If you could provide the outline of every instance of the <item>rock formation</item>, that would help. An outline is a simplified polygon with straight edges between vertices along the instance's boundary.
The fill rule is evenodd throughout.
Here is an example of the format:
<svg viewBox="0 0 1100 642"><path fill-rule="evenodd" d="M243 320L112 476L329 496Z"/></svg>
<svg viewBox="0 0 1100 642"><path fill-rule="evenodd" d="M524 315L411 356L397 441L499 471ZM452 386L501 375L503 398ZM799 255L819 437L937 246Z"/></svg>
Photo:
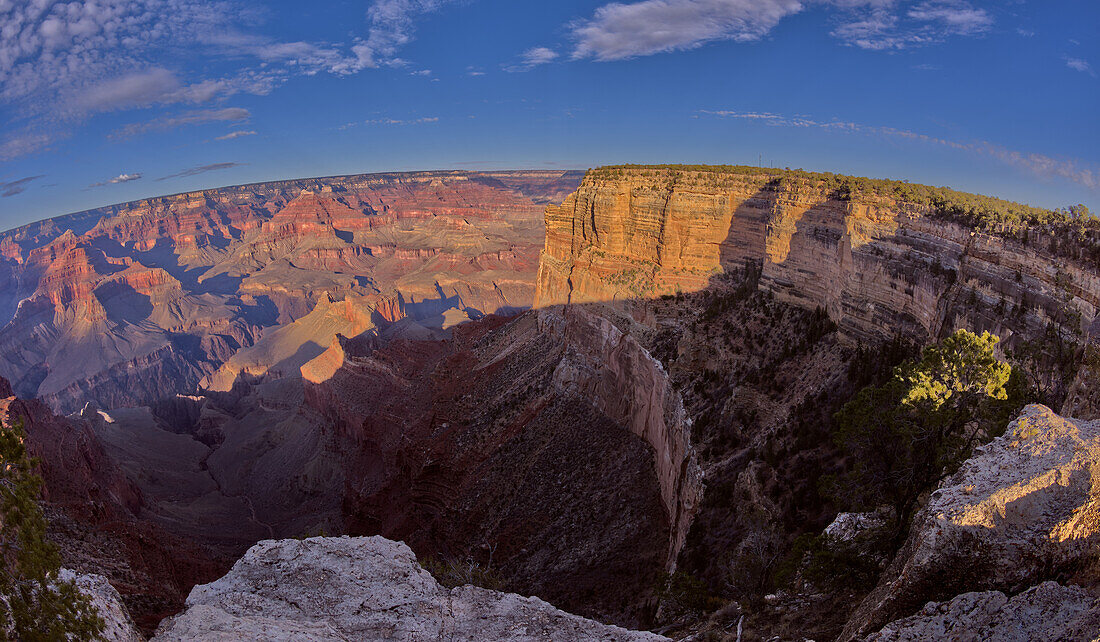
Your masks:
<svg viewBox="0 0 1100 642"><path fill-rule="evenodd" d="M210 584L195 587L188 599L186 612L165 622L152 640L159 642L256 639L288 641L348 639L371 640L513 641L572 640L642 641L667 639L656 635L604 625L559 611L542 600L467 586L447 590L418 564L411 550L403 544L375 537L266 541L256 544L224 577Z"/></svg>
<svg viewBox="0 0 1100 642"><path fill-rule="evenodd" d="M137 630L119 594L103 576L90 574L80 575L68 569L62 569L58 577L63 581L73 581L83 594L87 596L104 624L101 634L103 642L142 642L146 639Z"/></svg>
<svg viewBox="0 0 1100 642"><path fill-rule="evenodd" d="M1100 423L1063 419L1045 407L1032 405L1010 426L1004 435L977 450L955 475L944 481L918 515L908 539L874 591L861 604L846 627L842 639L851 639L869 632L898 617L908 615L930 600L949 599L960 592L991 589L1015 593L1044 579L1071 573L1093 560L1100 545Z"/></svg>
<svg viewBox="0 0 1100 642"><path fill-rule="evenodd" d="M349 335L378 323L349 323L337 329L310 321L290 332L274 331L306 316L319 304L384 297L397 302L400 314L435 328L488 313L529 307L543 234L542 207L550 198L562 198L580 179L574 172L472 172L364 175L257 184L143 200L40 222L0 234L0 371L23 397L40 397L55 409L71 413L90 400L105 408L142 405L207 384L227 390L239 374L297 372L298 367L325 349L337 331ZM361 308L369 322L374 305Z"/></svg>
<svg viewBox="0 0 1100 642"><path fill-rule="evenodd" d="M823 308L849 340L879 340L901 334L923 343L961 327L998 334L1009 350L1037 341L1050 350L1058 342L1080 342L1100 311L1100 274L1083 263L1053 254L1040 230L1026 244L936 217L933 208L882 197L841 200L816 180L782 181L771 175L731 173L720 169L600 169L587 174L579 190L546 214L546 243L539 270L536 305L641 299L702 289L719 273L740 269L748 262L761 266L760 286L781 301L809 308ZM1061 400L1077 372L1073 369L1043 383L1058 390L1053 396Z"/></svg>
<svg viewBox="0 0 1100 642"><path fill-rule="evenodd" d="M1063 587L1054 582L1045 582L1011 598L998 591L965 593L943 603L930 603L917 614L891 623L878 632L864 637L865 642L916 642L928 640L995 640L1007 642L1027 642L1038 640L1053 642L1068 642L1094 640L1100 637L1100 600L1078 587Z"/></svg>

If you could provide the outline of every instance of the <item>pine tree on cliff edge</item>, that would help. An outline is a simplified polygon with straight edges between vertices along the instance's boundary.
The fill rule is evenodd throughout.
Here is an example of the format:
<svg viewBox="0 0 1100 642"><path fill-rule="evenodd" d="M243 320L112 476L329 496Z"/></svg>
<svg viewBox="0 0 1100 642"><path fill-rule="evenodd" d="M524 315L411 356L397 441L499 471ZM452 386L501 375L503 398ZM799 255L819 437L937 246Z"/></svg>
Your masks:
<svg viewBox="0 0 1100 642"><path fill-rule="evenodd" d="M999 338L987 332L979 335L961 329L937 344L924 349L919 361L910 361L896 368L892 379L882 385L864 388L837 413L836 443L849 455L851 469L834 483L833 494L851 509L864 510L887 504L893 509L897 538L903 536L922 496L969 458L974 448L1003 433L1008 422L1019 411L1025 394L1021 376L1008 364L995 358L994 350Z"/></svg>
<svg viewBox="0 0 1100 642"><path fill-rule="evenodd" d="M47 523L38 502L42 481L34 472L36 462L27 457L24 431L19 421L10 426L0 425L0 640L20 640L26 642L46 642L101 639L103 624L87 597L81 593L73 582L59 580L60 558L57 548L46 539Z"/></svg>

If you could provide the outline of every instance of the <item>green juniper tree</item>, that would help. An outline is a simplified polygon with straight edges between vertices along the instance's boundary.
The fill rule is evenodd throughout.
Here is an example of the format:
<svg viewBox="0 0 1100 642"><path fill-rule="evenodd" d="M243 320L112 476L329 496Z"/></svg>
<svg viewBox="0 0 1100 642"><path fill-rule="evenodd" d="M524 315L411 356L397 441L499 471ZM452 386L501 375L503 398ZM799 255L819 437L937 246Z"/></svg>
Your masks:
<svg viewBox="0 0 1100 642"><path fill-rule="evenodd" d="M997 359L993 351L999 339L987 332L979 335L961 329L938 344L926 348L918 361L908 361L895 369L893 377L883 385L866 387L837 413L836 443L849 455L853 467L835 483L834 492L843 503L856 510L885 505L892 506L896 525L895 536L901 538L918 504L919 498L970 456L974 447L1002 433L1009 420L1020 409L1024 395L1022 380L1010 365Z"/></svg>
<svg viewBox="0 0 1100 642"><path fill-rule="evenodd" d="M7 426L0 424L0 640L20 640L26 642L49 642L100 639L103 624L87 597L80 592L73 582L59 580L60 558L57 548L46 539L47 523L38 502L42 480L34 473L35 461L28 458L24 441L25 434L20 422Z"/></svg>

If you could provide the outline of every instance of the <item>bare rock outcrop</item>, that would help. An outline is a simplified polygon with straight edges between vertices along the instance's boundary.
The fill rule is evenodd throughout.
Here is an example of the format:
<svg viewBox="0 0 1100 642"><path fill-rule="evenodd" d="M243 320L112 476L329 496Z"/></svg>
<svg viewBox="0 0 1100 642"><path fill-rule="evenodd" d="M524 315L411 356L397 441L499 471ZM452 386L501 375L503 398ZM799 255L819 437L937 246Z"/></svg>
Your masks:
<svg viewBox="0 0 1100 642"><path fill-rule="evenodd" d="M878 587L865 599L847 625L841 639L850 640L880 628L886 622L911 614L927 601L947 599L968 590L1001 590L1013 593L1076 568L1095 555L1100 542L1100 423L1065 419L1043 406L1029 405L1003 435L981 449L937 489L917 517L908 540L882 578Z"/></svg>
<svg viewBox="0 0 1100 642"><path fill-rule="evenodd" d="M878 632L864 638L864 642L917 642L927 640L1026 642L1037 640L1052 642L1094 641L1100 638L1100 601L1079 587L1066 587L1053 582L1045 582L1011 598L998 591L966 593L944 603L929 603L916 615L893 622Z"/></svg>
<svg viewBox="0 0 1100 642"><path fill-rule="evenodd" d="M609 626L567 614L540 600L468 586L447 590L417 563L412 551L403 544L374 536L370 538L314 538L305 540L263 541L252 548L226 576L213 583L195 588L188 599L186 612L165 622L153 639L159 642L181 642L191 640L332 640L359 639L472 641L477 640L590 640L653 641L666 639L656 635Z"/></svg>
<svg viewBox="0 0 1100 642"><path fill-rule="evenodd" d="M101 635L104 642L142 642L145 638L137 630L117 590L103 576L92 574L80 574L68 569L62 569L59 576L62 581L73 581L81 592L87 596L105 625Z"/></svg>

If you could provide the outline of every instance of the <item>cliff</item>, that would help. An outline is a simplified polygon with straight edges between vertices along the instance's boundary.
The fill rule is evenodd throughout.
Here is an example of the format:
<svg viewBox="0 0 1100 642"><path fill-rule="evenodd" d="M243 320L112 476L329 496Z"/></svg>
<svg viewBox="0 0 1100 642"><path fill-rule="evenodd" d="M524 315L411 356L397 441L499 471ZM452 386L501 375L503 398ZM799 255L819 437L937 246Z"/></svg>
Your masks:
<svg viewBox="0 0 1100 642"><path fill-rule="evenodd" d="M400 301L401 312L426 326L441 327L488 313L528 308L534 297L534 278L543 236L542 208L549 198L564 198L580 177L562 170L519 172L429 172L348 176L246 185L147 199L52 219L0 233L0 371L21 395L41 397L55 409L71 413L91 399L103 407L135 406L207 385L227 389L239 374L290 375L330 344L335 331L353 336L377 325L365 307L366 320L335 326L325 308L289 331L278 332L330 302L381 296Z"/></svg>
<svg viewBox="0 0 1100 642"><path fill-rule="evenodd" d="M718 168L625 168L590 171L578 191L546 212L546 242L537 279L537 307L568 302L623 301L701 290L719 274L755 265L760 272L760 287L778 300L811 309L822 307L849 341L882 340L899 334L923 343L960 327L994 332L1004 339L1006 349L1024 352L1041 343L1048 352L1036 358L1049 372L1039 377L1054 399L1064 398L1080 362L1055 355L1061 345L1077 352L1100 307L1100 274L1087 263L1055 252L1054 232L1032 228L1026 243L1007 235L984 232L938 215L934 207L888 196L864 195L842 196L820 179L782 180L771 173L731 172Z"/></svg>

